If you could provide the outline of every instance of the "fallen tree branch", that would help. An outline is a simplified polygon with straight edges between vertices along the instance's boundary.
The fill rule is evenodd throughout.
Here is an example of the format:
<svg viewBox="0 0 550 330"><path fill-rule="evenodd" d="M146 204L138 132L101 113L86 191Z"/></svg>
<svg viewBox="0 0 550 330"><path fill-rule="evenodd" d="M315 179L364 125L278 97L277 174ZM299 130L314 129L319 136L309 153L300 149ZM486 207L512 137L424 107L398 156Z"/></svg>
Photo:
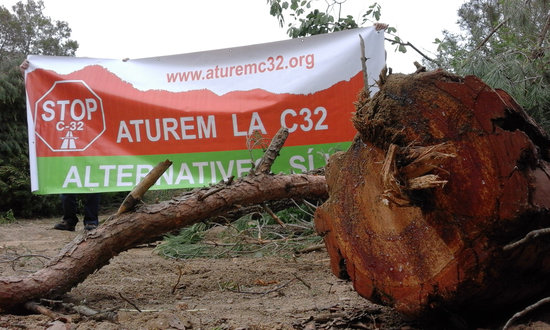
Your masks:
<svg viewBox="0 0 550 330"><path fill-rule="evenodd" d="M509 328L514 321L534 310L539 307L549 302L550 302L550 297L546 297L533 304L529 306L523 310L514 314L506 323L503 328L503 330L505 330Z"/></svg>
<svg viewBox="0 0 550 330"><path fill-rule="evenodd" d="M316 245L310 246L302 249L298 251L296 251L296 254L304 254L312 252L321 250L325 248L325 244L318 244Z"/></svg>
<svg viewBox="0 0 550 330"><path fill-rule="evenodd" d="M96 321L101 321L106 320L112 322L117 322L117 314L114 309L110 309L103 311L97 311L85 305L79 304L81 305L77 305L70 303L62 303L63 307L69 310L71 310L81 315L92 319Z"/></svg>
<svg viewBox="0 0 550 330"><path fill-rule="evenodd" d="M235 205L233 209L222 215L207 219L206 222L225 224L235 221L248 214L259 213L265 212L261 205L253 205L247 206ZM315 207L314 203L321 204L325 200L324 198L312 199L305 199L299 197L292 199L284 199L266 202L265 203L274 213L292 207L296 207L300 208L300 203L303 203L311 207Z"/></svg>
<svg viewBox="0 0 550 330"><path fill-rule="evenodd" d="M120 292L118 293L120 297L121 298L136 309L137 311L141 313L142 312L140 308L137 305L127 298Z"/></svg>
<svg viewBox="0 0 550 330"><path fill-rule="evenodd" d="M222 215L237 205L242 206L261 204L261 202L293 198L314 200L327 197L326 181L324 176L302 174L282 175L259 174L236 180L231 186L226 186L216 194L202 200L198 199L203 190L196 190L157 204L139 206L134 212L128 212L113 216L111 220L91 232L82 232L42 269L27 276L0 277L0 311L16 308L28 301L40 298L54 297L69 291L72 287L85 280L87 276L109 263L110 259L122 252L148 241L152 237L158 237L163 234L204 220L208 218Z"/></svg>
<svg viewBox="0 0 550 330"><path fill-rule="evenodd" d="M261 295L266 295L273 292L277 291L287 286L296 280L298 278L294 278L274 288L264 291L259 292L253 291L245 291L241 290L239 286L237 290L229 288L226 288L226 290L236 293L250 294Z"/></svg>
<svg viewBox="0 0 550 330"><path fill-rule="evenodd" d="M266 203L262 203L261 205L264 211L268 213L281 227L285 228L287 226L282 221L269 207Z"/></svg>
<svg viewBox="0 0 550 330"><path fill-rule="evenodd" d="M310 290L312 289L311 285L304 280L295 273L293 273L294 277L298 280L303 284Z"/></svg>
<svg viewBox="0 0 550 330"><path fill-rule="evenodd" d="M59 317L56 313L45 307L35 302L30 301L26 303L25 304L25 309L32 312L37 314L41 314L49 317L50 319L55 320L59 318Z"/></svg>
<svg viewBox="0 0 550 330"><path fill-rule="evenodd" d="M523 238L518 241L505 245L503 248L504 251L508 251L517 247L520 245L525 243L536 238L541 235L543 235L550 234L550 228L545 228L536 230L530 232Z"/></svg>

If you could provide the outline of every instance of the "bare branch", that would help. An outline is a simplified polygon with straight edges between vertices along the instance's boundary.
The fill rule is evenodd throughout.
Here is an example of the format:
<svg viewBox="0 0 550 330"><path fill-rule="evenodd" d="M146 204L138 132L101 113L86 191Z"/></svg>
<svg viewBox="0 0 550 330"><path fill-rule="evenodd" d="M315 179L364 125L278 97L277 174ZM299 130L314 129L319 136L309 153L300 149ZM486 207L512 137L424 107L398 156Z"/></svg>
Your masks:
<svg viewBox="0 0 550 330"><path fill-rule="evenodd" d="M271 142L271 143L258 164L255 171L249 173L259 174L261 173L266 174L270 172L272 165L276 158L279 154L280 150L284 144L289 134L288 128L281 127Z"/></svg>
<svg viewBox="0 0 550 330"><path fill-rule="evenodd" d="M145 177L126 197L120 206L116 214L119 215L132 209L141 199L145 193L172 164L172 161L166 160L156 165Z"/></svg>
<svg viewBox="0 0 550 330"><path fill-rule="evenodd" d="M550 29L550 13L547 17L547 19L546 23L539 36L539 40L538 44L539 48L542 48L545 40L547 40L546 35L547 37L548 32Z"/></svg>
<svg viewBox="0 0 550 330"><path fill-rule="evenodd" d="M284 222L272 211L266 203L262 203L261 205L264 210L282 227L285 228L286 226Z"/></svg>
<svg viewBox="0 0 550 330"><path fill-rule="evenodd" d="M530 232L523 238L518 241L509 244L503 247L503 251L508 251L515 248L520 245L525 243L531 240L536 238L541 235L550 234L550 228L542 228L544 229L535 230Z"/></svg>
<svg viewBox="0 0 550 330"><path fill-rule="evenodd" d="M507 322L504 326L503 329L504 330L508 329L515 320L523 316L541 306L546 303L550 302L550 297L549 297L542 299L537 302L534 304L529 306L523 310L513 315Z"/></svg>
<svg viewBox="0 0 550 330"><path fill-rule="evenodd" d="M123 295L120 291L119 294L119 296L125 301L134 307L137 311L141 313L142 311L137 305L124 296Z"/></svg>
<svg viewBox="0 0 550 330"><path fill-rule="evenodd" d="M485 45L492 36L493 34L497 32L497 30L501 28L509 19L505 19L505 20L498 24L486 37L477 47L473 50L474 52L478 50Z"/></svg>
<svg viewBox="0 0 550 330"><path fill-rule="evenodd" d="M367 59L365 55L365 45L363 37L359 34L360 42L361 58L361 62L363 74L364 86L365 91L369 94L369 87L368 80L367 67L366 63Z"/></svg>
<svg viewBox="0 0 550 330"><path fill-rule="evenodd" d="M412 44L413 43L407 42L405 44L405 42L393 40L394 39L385 38L385 40L390 41L390 42L405 46L406 47L408 46L412 48L423 57L427 60L433 63L436 63L436 61L425 54Z"/></svg>

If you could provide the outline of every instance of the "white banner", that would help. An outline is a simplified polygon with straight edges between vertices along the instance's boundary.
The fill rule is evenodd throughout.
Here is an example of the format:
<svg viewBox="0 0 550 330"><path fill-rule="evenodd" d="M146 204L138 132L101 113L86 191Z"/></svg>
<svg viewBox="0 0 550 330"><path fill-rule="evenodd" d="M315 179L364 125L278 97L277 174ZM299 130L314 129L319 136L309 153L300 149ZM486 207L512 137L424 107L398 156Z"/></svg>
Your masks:
<svg viewBox="0 0 550 330"><path fill-rule="evenodd" d="M360 34L365 42L369 85L373 85L385 63L384 38L383 32L370 27L310 37L236 48L151 58L122 60L40 56L29 55L30 66L26 74L32 189L40 193L94 192L128 190L142 179L152 166L166 158L175 163L155 188L160 189L201 186L234 176L245 175L259 155L264 144L284 125L291 133L273 171L297 172L323 166L329 154L347 146L355 134L351 122L354 101L363 85Z"/></svg>

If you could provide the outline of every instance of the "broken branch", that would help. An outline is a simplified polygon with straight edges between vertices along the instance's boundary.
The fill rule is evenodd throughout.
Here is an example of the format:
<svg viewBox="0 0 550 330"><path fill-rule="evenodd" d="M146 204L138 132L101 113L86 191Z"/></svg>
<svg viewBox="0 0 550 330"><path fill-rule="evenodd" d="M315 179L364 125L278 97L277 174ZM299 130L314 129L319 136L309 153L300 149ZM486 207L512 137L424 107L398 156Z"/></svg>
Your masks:
<svg viewBox="0 0 550 330"><path fill-rule="evenodd" d="M255 170L250 172L252 174L258 174L262 173L266 174L270 172L273 163L278 155L280 150L284 144L289 134L288 128L281 127L272 140L269 146L260 160Z"/></svg>
<svg viewBox="0 0 550 330"><path fill-rule="evenodd" d="M141 199L145 193L172 164L172 161L166 160L156 165L145 177L126 197L120 206L116 214L117 215L127 212L135 207L135 206Z"/></svg>
<svg viewBox="0 0 550 330"><path fill-rule="evenodd" d="M515 248L536 238L541 235L543 235L550 234L550 228L542 228L544 229L535 230L530 232L523 238L518 241L509 244L504 246L503 249L504 251L508 251Z"/></svg>
<svg viewBox="0 0 550 330"><path fill-rule="evenodd" d="M534 304L531 305L527 307L523 310L513 315L506 323L503 328L503 330L505 330L509 328L514 321L534 310L543 305L549 302L550 302L550 297L546 297L546 298L540 300Z"/></svg>

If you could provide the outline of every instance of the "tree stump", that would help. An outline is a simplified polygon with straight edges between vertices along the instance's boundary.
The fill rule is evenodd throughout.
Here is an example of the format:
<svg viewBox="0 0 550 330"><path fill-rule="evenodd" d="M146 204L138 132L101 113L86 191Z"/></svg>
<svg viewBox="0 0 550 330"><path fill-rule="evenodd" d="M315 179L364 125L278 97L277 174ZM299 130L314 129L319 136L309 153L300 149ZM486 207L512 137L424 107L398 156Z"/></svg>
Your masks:
<svg viewBox="0 0 550 330"><path fill-rule="evenodd" d="M439 70L409 75L396 74L380 77L380 91L371 98L362 91L356 104L357 111L353 120L358 133L349 150L332 156L326 169L329 198L316 212L315 222L318 233L323 236L330 255L332 272L341 278L350 278L357 292L368 300L392 306L407 316L417 318L435 311L449 310L468 318L478 318L495 311L511 310L550 293L550 262L547 253L550 247L550 236L542 235L511 246L532 231L550 227L549 138L511 97L501 90L493 90L475 76L459 77Z"/></svg>

